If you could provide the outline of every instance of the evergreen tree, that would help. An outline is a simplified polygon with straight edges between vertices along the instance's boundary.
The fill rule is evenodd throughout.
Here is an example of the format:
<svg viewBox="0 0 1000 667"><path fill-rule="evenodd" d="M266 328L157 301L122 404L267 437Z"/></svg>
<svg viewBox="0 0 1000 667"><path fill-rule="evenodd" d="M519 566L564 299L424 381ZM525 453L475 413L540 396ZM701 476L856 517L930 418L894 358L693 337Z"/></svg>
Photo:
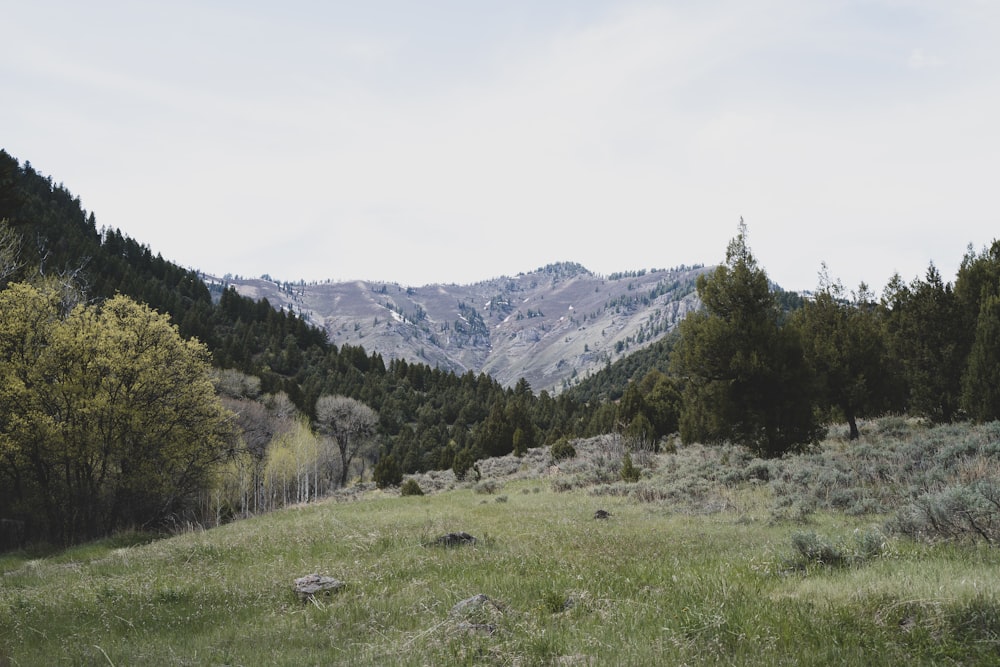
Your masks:
<svg viewBox="0 0 1000 667"><path fill-rule="evenodd" d="M970 247L960 267L955 285L955 294L962 311L962 326L970 332L972 336L962 387L961 405L969 416L978 421L1000 419L1000 305L1000 241L994 241L990 247L977 254Z"/></svg>
<svg viewBox="0 0 1000 667"><path fill-rule="evenodd" d="M814 298L793 314L792 322L801 335L805 357L814 381L817 399L821 407L837 409L848 423L850 439L857 439L860 434L856 419L877 414L885 405L883 398L887 385L883 367L887 351L878 311L866 286L862 284L851 303L847 300L843 286L839 282L831 281L824 264L818 291Z"/></svg>
<svg viewBox="0 0 1000 667"><path fill-rule="evenodd" d="M1000 419L1000 295L989 295L983 300L973 343L963 381L962 403L971 418L981 422Z"/></svg>
<svg viewBox="0 0 1000 667"><path fill-rule="evenodd" d="M949 422L958 417L962 390L962 378L972 335L964 326L961 306L950 283L945 283L932 263L924 280L916 280L906 287L895 281L890 282L883 299L889 311L889 336L890 354L897 360L907 387L907 409L936 423Z"/></svg>
<svg viewBox="0 0 1000 667"><path fill-rule="evenodd" d="M680 324L681 336L673 357L673 370L684 384L680 431L684 441L722 442L729 440L746 446L759 456L773 457L816 441L821 433L812 411L809 380L798 335L792 328L779 326L782 315L770 290L766 273L759 267L747 244L745 223L741 220L738 234L728 245L725 263L710 274L699 276L697 287L704 309L689 316Z"/></svg>

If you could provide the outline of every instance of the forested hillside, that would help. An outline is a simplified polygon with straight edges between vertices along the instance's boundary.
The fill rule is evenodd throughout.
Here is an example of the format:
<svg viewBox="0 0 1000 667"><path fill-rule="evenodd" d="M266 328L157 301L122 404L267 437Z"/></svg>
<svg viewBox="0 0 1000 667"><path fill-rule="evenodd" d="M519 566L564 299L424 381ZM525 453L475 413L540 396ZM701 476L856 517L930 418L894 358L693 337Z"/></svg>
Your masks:
<svg viewBox="0 0 1000 667"><path fill-rule="evenodd" d="M765 458L806 450L831 423L847 423L852 440L861 436L858 420L887 413L906 413L935 423L966 419L990 422L1000 415L1000 241L978 251L970 246L954 283L944 281L932 263L923 278L892 277L880 298L863 285L851 292L826 275L812 298L804 300L775 288L747 245L743 221L722 265L697 275L697 295L704 308L684 318L677 331L639 353L619 360L569 392L537 394L525 379L506 387L485 373L455 373L330 342L323 331L291 312L224 288L216 300L194 270L179 267L117 230L104 229L68 190L0 150L0 487L0 548L30 540L77 541L127 524L158 528L176 521L220 521L320 497L357 477L396 486L406 473L451 468L460 476L477 474L475 461L554 443L553 456L572 456L570 439L611 432L622 433L632 449L656 449L667 435L679 433L682 443L736 443Z"/></svg>
<svg viewBox="0 0 1000 667"><path fill-rule="evenodd" d="M275 309L265 300L251 300L227 288L215 303L195 271L181 268L117 230L101 228L93 212L87 212L69 190L0 150L0 218L4 225L3 288L23 282L57 284L74 292L73 301L97 306L119 293L168 316L184 339L195 337L205 345L217 372L217 387L239 426L229 462L239 480L226 502L226 513L238 514L328 492L344 475L330 449L330 438L317 437L316 406L321 396L345 396L361 402L378 414L377 432L351 462L362 467L390 454L402 472L454 467L462 474L481 456L510 453L516 446L522 449L590 430L589 411L571 401L535 394L526 382L507 390L487 375L467 373L460 376L425 365L384 359L357 346L329 344L323 331L290 312ZM67 533L39 515L29 486L21 483L32 470L30 462L18 453L7 418L0 425L7 443L0 458L0 517L23 523L22 533L68 540ZM302 472L303 442L300 424L304 424L310 459L309 473ZM16 313L9 309L1 314L4 326L17 328ZM285 467L285 455L296 459ZM9 417L11 405L0 407ZM71 497L53 487L50 492Z"/></svg>

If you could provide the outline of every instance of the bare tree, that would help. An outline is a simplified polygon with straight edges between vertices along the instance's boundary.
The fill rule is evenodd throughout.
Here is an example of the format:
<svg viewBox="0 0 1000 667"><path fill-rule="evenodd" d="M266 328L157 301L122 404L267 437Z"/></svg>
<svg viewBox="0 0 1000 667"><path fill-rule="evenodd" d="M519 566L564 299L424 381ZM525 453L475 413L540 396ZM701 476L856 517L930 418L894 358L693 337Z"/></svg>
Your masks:
<svg viewBox="0 0 1000 667"><path fill-rule="evenodd" d="M0 222L0 289L20 270L23 265L21 258L21 237L11 227L7 220L3 218Z"/></svg>
<svg viewBox="0 0 1000 667"><path fill-rule="evenodd" d="M370 407L361 402L349 397L337 395L324 395L319 398L316 405L317 427L320 433L333 438L339 450L341 466L340 486L346 485L350 465L355 456L367 445L373 441L379 416Z"/></svg>

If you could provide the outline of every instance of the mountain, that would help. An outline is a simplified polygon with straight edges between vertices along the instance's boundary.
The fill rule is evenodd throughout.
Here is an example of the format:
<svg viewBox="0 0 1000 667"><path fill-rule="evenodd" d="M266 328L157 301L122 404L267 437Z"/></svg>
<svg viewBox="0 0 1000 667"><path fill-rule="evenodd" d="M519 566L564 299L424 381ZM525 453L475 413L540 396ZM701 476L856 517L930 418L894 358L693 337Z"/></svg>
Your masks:
<svg viewBox="0 0 1000 667"><path fill-rule="evenodd" d="M511 277L500 277L469 285L442 284L408 287L393 283L357 281L349 282L288 283L266 276L256 279L202 275L216 295L231 286L243 297L267 300L271 305L293 313L324 329L333 344L360 346L385 358L424 363L456 374L485 372L508 388L524 377L535 391L559 392L619 359L662 338L697 304L696 277L708 269L699 266L598 275L575 263L555 263Z"/></svg>

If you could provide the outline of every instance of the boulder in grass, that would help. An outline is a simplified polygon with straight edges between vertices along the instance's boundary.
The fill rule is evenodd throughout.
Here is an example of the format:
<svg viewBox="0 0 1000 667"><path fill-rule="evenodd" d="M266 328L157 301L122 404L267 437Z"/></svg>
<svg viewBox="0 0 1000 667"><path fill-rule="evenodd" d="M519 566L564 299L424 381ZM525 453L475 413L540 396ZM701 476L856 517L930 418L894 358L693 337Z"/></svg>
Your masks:
<svg viewBox="0 0 1000 667"><path fill-rule="evenodd" d="M434 544L447 547L466 545L476 545L477 539L471 535L465 532L453 532L439 537L435 540Z"/></svg>
<svg viewBox="0 0 1000 667"><path fill-rule="evenodd" d="M611 517L611 513L603 509L599 509L594 513L594 518L598 520L605 520Z"/></svg>
<svg viewBox="0 0 1000 667"><path fill-rule="evenodd" d="M478 611L488 604L495 606L488 596L484 594L478 594L463 600L454 605L450 613L452 617L462 617L474 612Z"/></svg>
<svg viewBox="0 0 1000 667"><path fill-rule="evenodd" d="M453 624L451 629L460 634L493 636L497 633L503 613L501 606L484 594L479 594L463 600L454 605L450 612L449 616Z"/></svg>
<svg viewBox="0 0 1000 667"><path fill-rule="evenodd" d="M332 577L319 575L314 573L298 578L294 580L294 589L300 599L304 601L313 597L317 594L330 594L337 591L345 586L345 583Z"/></svg>

